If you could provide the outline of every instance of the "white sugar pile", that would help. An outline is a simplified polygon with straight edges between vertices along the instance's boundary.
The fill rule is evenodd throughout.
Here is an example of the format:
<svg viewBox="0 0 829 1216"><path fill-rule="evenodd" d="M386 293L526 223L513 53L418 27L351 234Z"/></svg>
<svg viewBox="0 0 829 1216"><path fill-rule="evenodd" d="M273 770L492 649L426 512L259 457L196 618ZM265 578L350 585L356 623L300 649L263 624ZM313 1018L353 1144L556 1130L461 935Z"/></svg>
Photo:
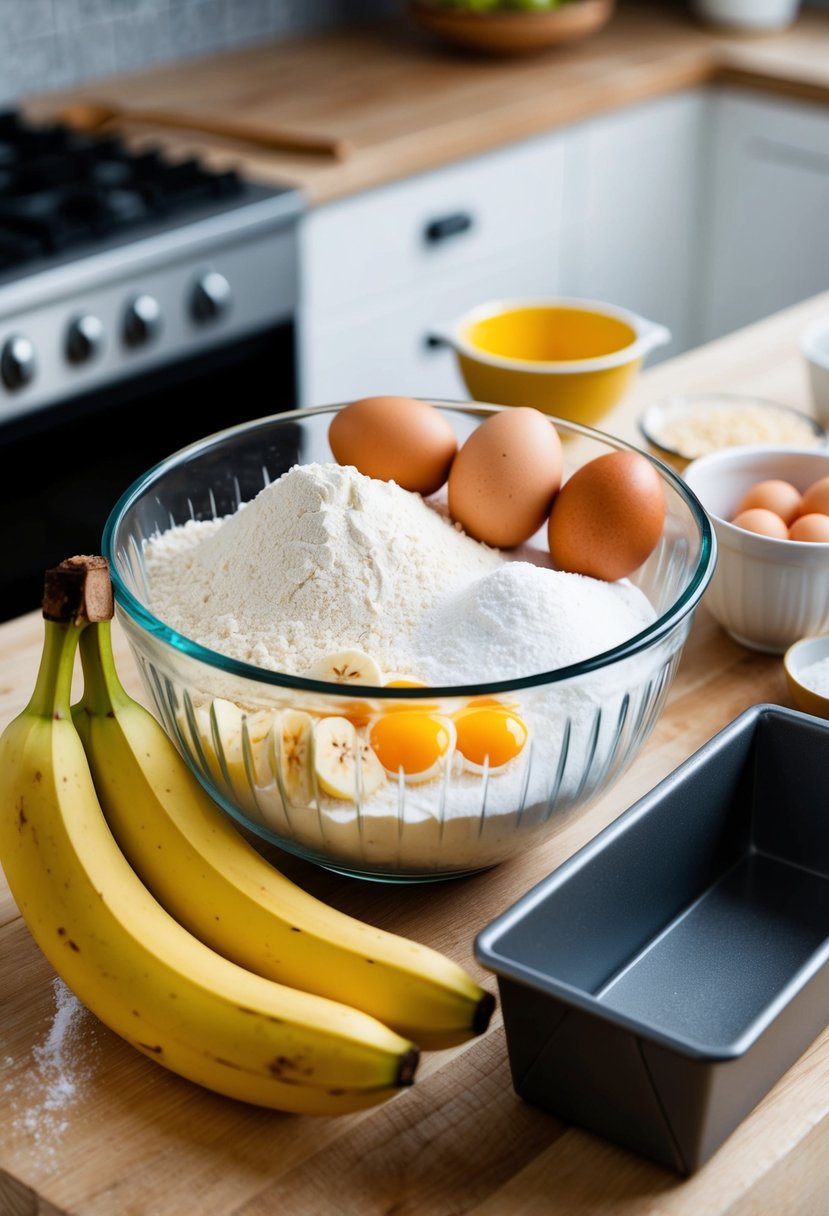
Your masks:
<svg viewBox="0 0 829 1216"><path fill-rule="evenodd" d="M651 605L637 588L625 583L605 583L583 576L564 573L523 562L511 562L471 583L460 592L447 596L435 611L425 617L416 642L424 678L431 683L445 683L446 672L455 678L504 680L552 670L595 656L629 639L654 620Z"/></svg>

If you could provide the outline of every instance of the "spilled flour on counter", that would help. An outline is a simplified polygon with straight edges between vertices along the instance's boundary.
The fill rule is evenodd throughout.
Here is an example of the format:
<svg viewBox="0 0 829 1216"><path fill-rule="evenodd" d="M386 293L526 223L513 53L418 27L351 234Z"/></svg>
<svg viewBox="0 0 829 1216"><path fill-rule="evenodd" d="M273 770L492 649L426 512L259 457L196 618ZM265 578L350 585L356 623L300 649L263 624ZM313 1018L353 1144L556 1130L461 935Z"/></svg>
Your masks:
<svg viewBox="0 0 829 1216"><path fill-rule="evenodd" d="M96 1020L58 976L52 983L55 1007L50 1029L44 1040L32 1049L33 1065L20 1080L6 1082L3 1087L16 1129L28 1134L38 1155L54 1155L57 1141L69 1128L68 1113L73 1104L81 1097L92 1074L89 1058L89 1048L96 1042ZM3 1062L8 1069L15 1064L11 1056Z"/></svg>

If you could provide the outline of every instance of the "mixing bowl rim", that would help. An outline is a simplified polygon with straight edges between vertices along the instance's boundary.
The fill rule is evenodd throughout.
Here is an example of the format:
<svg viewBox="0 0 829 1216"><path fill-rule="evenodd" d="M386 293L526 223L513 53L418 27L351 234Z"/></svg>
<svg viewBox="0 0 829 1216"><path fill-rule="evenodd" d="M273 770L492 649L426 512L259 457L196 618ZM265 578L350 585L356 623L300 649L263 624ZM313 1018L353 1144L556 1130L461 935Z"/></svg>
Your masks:
<svg viewBox="0 0 829 1216"><path fill-rule="evenodd" d="M433 336L452 346L458 355L485 366L532 375L567 375L585 372L598 372L627 366L645 356L652 347L670 342L670 332L666 326L648 319L630 309L589 298L577 297L513 297L489 301L469 309L448 325L434 327ZM466 333L471 325L491 317L525 309L561 309L589 313L621 321L633 329L634 341L606 354L577 359L545 361L498 355L484 351L467 340Z"/></svg>
<svg viewBox="0 0 829 1216"><path fill-rule="evenodd" d="M201 645L161 621L127 587L119 571L115 541L120 523L131 506L166 472L187 462L195 455L246 431L337 411L343 406L329 404L285 411L264 416L217 431L171 453L132 482L115 503L104 525L101 553L108 561L115 603L120 614L175 651L233 677L257 684L345 698L371 698L418 703L427 699L486 696L557 684L606 668L645 651L669 635L695 609L713 575L717 557L717 540L710 519L695 494L668 465L624 439L566 419L545 415L552 425L621 450L636 451L653 464L687 507L699 532L700 550L689 583L678 599L646 628L619 645L580 662L546 672L485 683L410 688L339 684L257 667ZM485 403L426 398L439 409L486 416L513 408Z"/></svg>

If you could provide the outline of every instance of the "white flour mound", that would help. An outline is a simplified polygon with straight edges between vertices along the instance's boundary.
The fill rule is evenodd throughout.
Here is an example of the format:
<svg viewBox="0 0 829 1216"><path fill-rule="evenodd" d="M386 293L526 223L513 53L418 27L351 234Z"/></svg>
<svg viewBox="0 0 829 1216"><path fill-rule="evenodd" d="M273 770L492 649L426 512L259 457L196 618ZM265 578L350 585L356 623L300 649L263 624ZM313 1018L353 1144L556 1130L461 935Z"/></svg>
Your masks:
<svg viewBox="0 0 829 1216"><path fill-rule="evenodd" d="M466 535L418 495L338 465L312 464L293 468L225 520L185 524L151 541L145 553L155 612L177 630L208 648L271 670L302 674L317 659L352 646L370 653L384 670L409 674L435 685L504 680L559 668L601 653L639 632L653 619L652 606L638 589L627 583L608 583L507 558Z"/></svg>
<svg viewBox="0 0 829 1216"><path fill-rule="evenodd" d="M371 479L348 467L313 464L294 467L231 516L219 521L186 524L161 535L147 545L146 560L155 613L174 628L208 648L268 669L300 674L324 655L354 646L371 654L384 670L411 671L411 655L407 641L428 611L444 597L504 563L502 555L465 535L419 497L394 484Z"/></svg>

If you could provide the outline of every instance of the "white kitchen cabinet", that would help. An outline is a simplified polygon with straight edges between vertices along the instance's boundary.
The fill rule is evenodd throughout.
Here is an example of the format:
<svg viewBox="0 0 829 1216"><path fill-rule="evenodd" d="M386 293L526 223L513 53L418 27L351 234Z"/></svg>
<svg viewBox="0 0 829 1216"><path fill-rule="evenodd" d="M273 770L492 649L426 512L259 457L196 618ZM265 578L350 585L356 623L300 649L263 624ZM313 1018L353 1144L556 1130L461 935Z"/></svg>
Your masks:
<svg viewBox="0 0 829 1216"><path fill-rule="evenodd" d="M550 269L543 258L488 259L484 267L452 279L435 292L429 284L423 291L414 287L404 292L381 313L368 309L351 313L343 320L318 320L311 333L316 354L309 358L305 374L306 404L330 404L370 395L401 394L451 400L466 400L470 397L461 377L453 350L429 340L434 327L453 319L478 303L510 293L527 296L543 296L551 291Z"/></svg>
<svg viewBox="0 0 829 1216"><path fill-rule="evenodd" d="M550 134L309 210L301 228L299 365L302 405L324 404L382 392L462 399L467 396L450 351L429 344L430 327L450 320L473 305L500 297L554 293L560 290L559 266L565 237L562 204L566 136Z"/></svg>
<svg viewBox="0 0 829 1216"><path fill-rule="evenodd" d="M565 203L572 235L562 268L565 287L570 293L627 307L670 328L673 341L651 356L650 362L670 357L697 344L695 302L698 296L698 252L706 202L707 139L710 129L712 100L705 91L689 91L638 104L572 127L568 150Z"/></svg>
<svg viewBox="0 0 829 1216"><path fill-rule="evenodd" d="M467 395L451 351L429 346L429 330L478 304L501 297L566 295L615 303L669 327L673 341L649 357L653 364L829 288L829 107L757 95L732 88L703 88L650 100L532 139L308 211L302 227L299 350L301 405L315 405L386 392L464 400Z"/></svg>
<svg viewBox="0 0 829 1216"><path fill-rule="evenodd" d="M719 93L717 119L713 129L713 156L710 189L710 225L706 250L707 270L700 292L704 339L715 338L829 288L829 107L782 98L769 99L729 89Z"/></svg>

